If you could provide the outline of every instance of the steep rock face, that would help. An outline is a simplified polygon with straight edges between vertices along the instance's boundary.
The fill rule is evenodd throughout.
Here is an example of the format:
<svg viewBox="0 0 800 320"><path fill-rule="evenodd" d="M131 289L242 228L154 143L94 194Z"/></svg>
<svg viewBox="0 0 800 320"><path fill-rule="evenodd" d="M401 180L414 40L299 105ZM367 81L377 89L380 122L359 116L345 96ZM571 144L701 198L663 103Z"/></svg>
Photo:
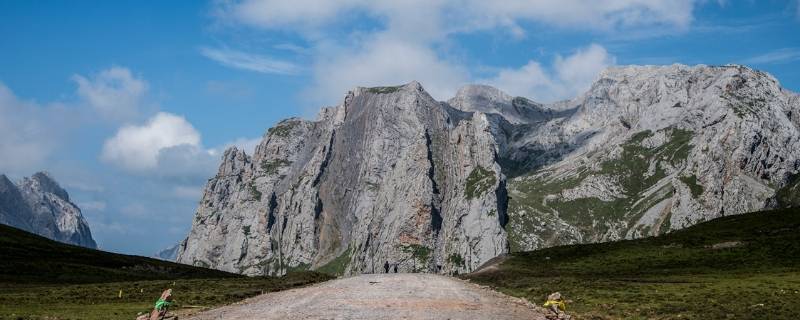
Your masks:
<svg viewBox="0 0 800 320"><path fill-rule="evenodd" d="M207 185L190 234L181 246L177 261L248 274L279 274L296 269L321 268L337 273L383 272L387 262L401 272L462 272L471 270L491 258L508 250L503 226L506 221L505 179L496 158L497 146L489 127L491 123L484 114L461 112L431 98L417 82L397 87L358 88L348 94L341 106L323 109L317 122L290 118L270 129L252 157L236 149L227 150L218 174Z"/></svg>
<svg viewBox="0 0 800 320"><path fill-rule="evenodd" d="M796 95L782 89L774 78L764 73L740 66L723 66L719 67L674 65L662 67L622 67L606 70L586 94L560 105L576 110L571 116L551 120L535 130L525 132L512 142L511 150L541 150L540 154L553 155L550 159L509 182L511 195L509 235L513 250L526 250L566 243L605 241L659 234L717 217L762 209L780 188L789 185L800 167L800 132L796 116L800 109Z"/></svg>
<svg viewBox="0 0 800 320"><path fill-rule="evenodd" d="M383 272L385 262L403 272L468 272L497 254L563 244L614 240L659 234L721 216L796 203L800 179L800 97L783 89L772 76L742 66L672 66L619 67L606 70L586 93L574 99L545 105L486 86L467 86L446 103L434 101L416 82L400 87L357 88L348 94L341 106L323 109L317 121L287 119L270 129L251 157L236 149L227 150L217 175L209 180L190 233L181 246L177 261L248 274L278 274L297 269L315 269L340 274Z"/></svg>
<svg viewBox="0 0 800 320"><path fill-rule="evenodd" d="M24 178L17 184L12 183L5 175L0 175L0 223L19 228L61 242L92 248L96 248L96 244L91 235L90 230L78 207L70 201L68 193L54 180L47 173L39 172L28 178Z"/></svg>

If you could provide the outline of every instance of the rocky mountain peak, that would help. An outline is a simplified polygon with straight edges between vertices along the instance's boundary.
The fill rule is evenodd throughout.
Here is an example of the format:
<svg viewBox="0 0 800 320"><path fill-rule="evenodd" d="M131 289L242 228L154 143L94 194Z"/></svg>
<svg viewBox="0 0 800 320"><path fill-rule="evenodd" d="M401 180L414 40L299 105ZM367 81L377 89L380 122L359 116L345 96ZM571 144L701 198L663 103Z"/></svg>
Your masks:
<svg viewBox="0 0 800 320"><path fill-rule="evenodd" d="M69 201L69 195L50 175L44 172L39 172L30 177L23 178L18 184L12 184L5 175L0 175L0 222L18 228L58 241L92 248L96 248L96 244L93 239L87 223L83 217L79 208Z"/></svg>
<svg viewBox="0 0 800 320"><path fill-rule="evenodd" d="M506 220L504 178L493 154L476 151L496 144L485 117L463 116L456 121L451 120L451 108L435 100L416 81L405 85L390 87L357 88L347 94L341 105L323 110L316 121L295 120L283 121L270 128L251 159L231 149L225 154L219 172L207 185L190 234L181 246L177 261L249 274L279 274L300 268L337 268L336 273L379 272L387 262L403 272L462 272L471 270L491 258L506 251L503 226Z"/></svg>
<svg viewBox="0 0 800 320"><path fill-rule="evenodd" d="M5 174L0 174L0 192L4 192L14 187L14 183L10 180L8 178Z"/></svg>
<svg viewBox="0 0 800 320"><path fill-rule="evenodd" d="M800 97L784 89L768 74L741 66L625 66L606 69L588 91L573 99L543 105L526 98L511 96L489 86L473 85L464 87L448 102L435 101L417 82L391 87L354 88L340 105L322 109L317 120L287 119L269 129L251 157L236 149L226 151L218 174L208 181L191 230L179 251L177 261L248 274L277 274L300 269L328 270L338 274L384 272L383 265L397 266L400 272L468 272L496 255L513 250L529 250L554 245L642 237L679 229L711 218L761 209L788 185L797 185L800 168Z"/></svg>
<svg viewBox="0 0 800 320"><path fill-rule="evenodd" d="M66 201L69 201L69 196L67 192L53 179L49 173L45 172L38 172L29 178L24 178L22 184L26 185L32 189L36 190L40 192L46 192L51 193Z"/></svg>
<svg viewBox="0 0 800 320"><path fill-rule="evenodd" d="M476 107L480 104L510 104L513 97L499 89L488 85L476 84L470 84L462 87L458 90L455 96L450 100L465 100L475 102L472 106ZM469 109L464 111L470 111Z"/></svg>

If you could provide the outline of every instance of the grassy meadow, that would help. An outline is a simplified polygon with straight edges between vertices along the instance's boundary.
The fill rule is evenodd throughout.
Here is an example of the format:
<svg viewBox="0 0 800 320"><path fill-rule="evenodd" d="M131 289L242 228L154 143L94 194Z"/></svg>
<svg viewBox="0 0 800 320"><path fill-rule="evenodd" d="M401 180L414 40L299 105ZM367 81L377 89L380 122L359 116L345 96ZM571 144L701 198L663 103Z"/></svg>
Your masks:
<svg viewBox="0 0 800 320"><path fill-rule="evenodd" d="M247 277L219 271L167 262L149 258L111 253L63 244L0 224L0 319L104 319L134 319L139 312L149 312L164 289L172 288L176 306L170 309L181 315L195 313L205 309L231 303L263 293L303 286L331 279L329 275L313 272L291 273L283 277Z"/></svg>
<svg viewBox="0 0 800 320"><path fill-rule="evenodd" d="M509 295L525 298L534 303L541 304L549 293L559 291L569 300L567 310L576 319L797 319L800 314L800 208L794 208L724 217L657 237L607 243L564 246L528 252L513 253L495 269L462 276L474 282L491 286Z"/></svg>

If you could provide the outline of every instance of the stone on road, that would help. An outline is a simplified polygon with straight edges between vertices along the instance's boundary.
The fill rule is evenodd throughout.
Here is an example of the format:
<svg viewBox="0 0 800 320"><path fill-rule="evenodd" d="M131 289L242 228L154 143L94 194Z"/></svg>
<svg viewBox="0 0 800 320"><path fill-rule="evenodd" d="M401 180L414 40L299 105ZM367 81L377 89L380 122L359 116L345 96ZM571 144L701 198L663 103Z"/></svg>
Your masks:
<svg viewBox="0 0 800 320"><path fill-rule="evenodd" d="M192 319L285 319L289 320L300 319L546 319L543 315L535 311L516 299L456 278L427 274L369 274L335 280L308 287L266 294L251 298L239 303L211 310L195 315Z"/></svg>

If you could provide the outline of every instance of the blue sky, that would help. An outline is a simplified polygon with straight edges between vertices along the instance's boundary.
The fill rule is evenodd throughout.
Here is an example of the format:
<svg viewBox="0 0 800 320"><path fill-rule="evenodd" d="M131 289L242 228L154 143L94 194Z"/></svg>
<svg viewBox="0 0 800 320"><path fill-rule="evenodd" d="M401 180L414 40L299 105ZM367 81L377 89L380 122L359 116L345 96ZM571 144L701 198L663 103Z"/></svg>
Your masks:
<svg viewBox="0 0 800 320"><path fill-rule="evenodd" d="M572 97L584 91L601 70L611 65L640 64L745 64L772 74L788 89L800 92L800 6L797 1L587 0L534 1L418 0L397 1L337 0L264 0L222 1L0 1L0 171L16 179L46 169L62 183L81 207L100 246L106 250L149 255L182 239L188 230L204 181L214 174L220 153L231 144L251 149L265 130L281 119L294 116L313 118L320 106L337 105L348 89L357 86L395 85L418 79L436 99L446 100L464 83L490 83L508 92L544 102Z"/></svg>

